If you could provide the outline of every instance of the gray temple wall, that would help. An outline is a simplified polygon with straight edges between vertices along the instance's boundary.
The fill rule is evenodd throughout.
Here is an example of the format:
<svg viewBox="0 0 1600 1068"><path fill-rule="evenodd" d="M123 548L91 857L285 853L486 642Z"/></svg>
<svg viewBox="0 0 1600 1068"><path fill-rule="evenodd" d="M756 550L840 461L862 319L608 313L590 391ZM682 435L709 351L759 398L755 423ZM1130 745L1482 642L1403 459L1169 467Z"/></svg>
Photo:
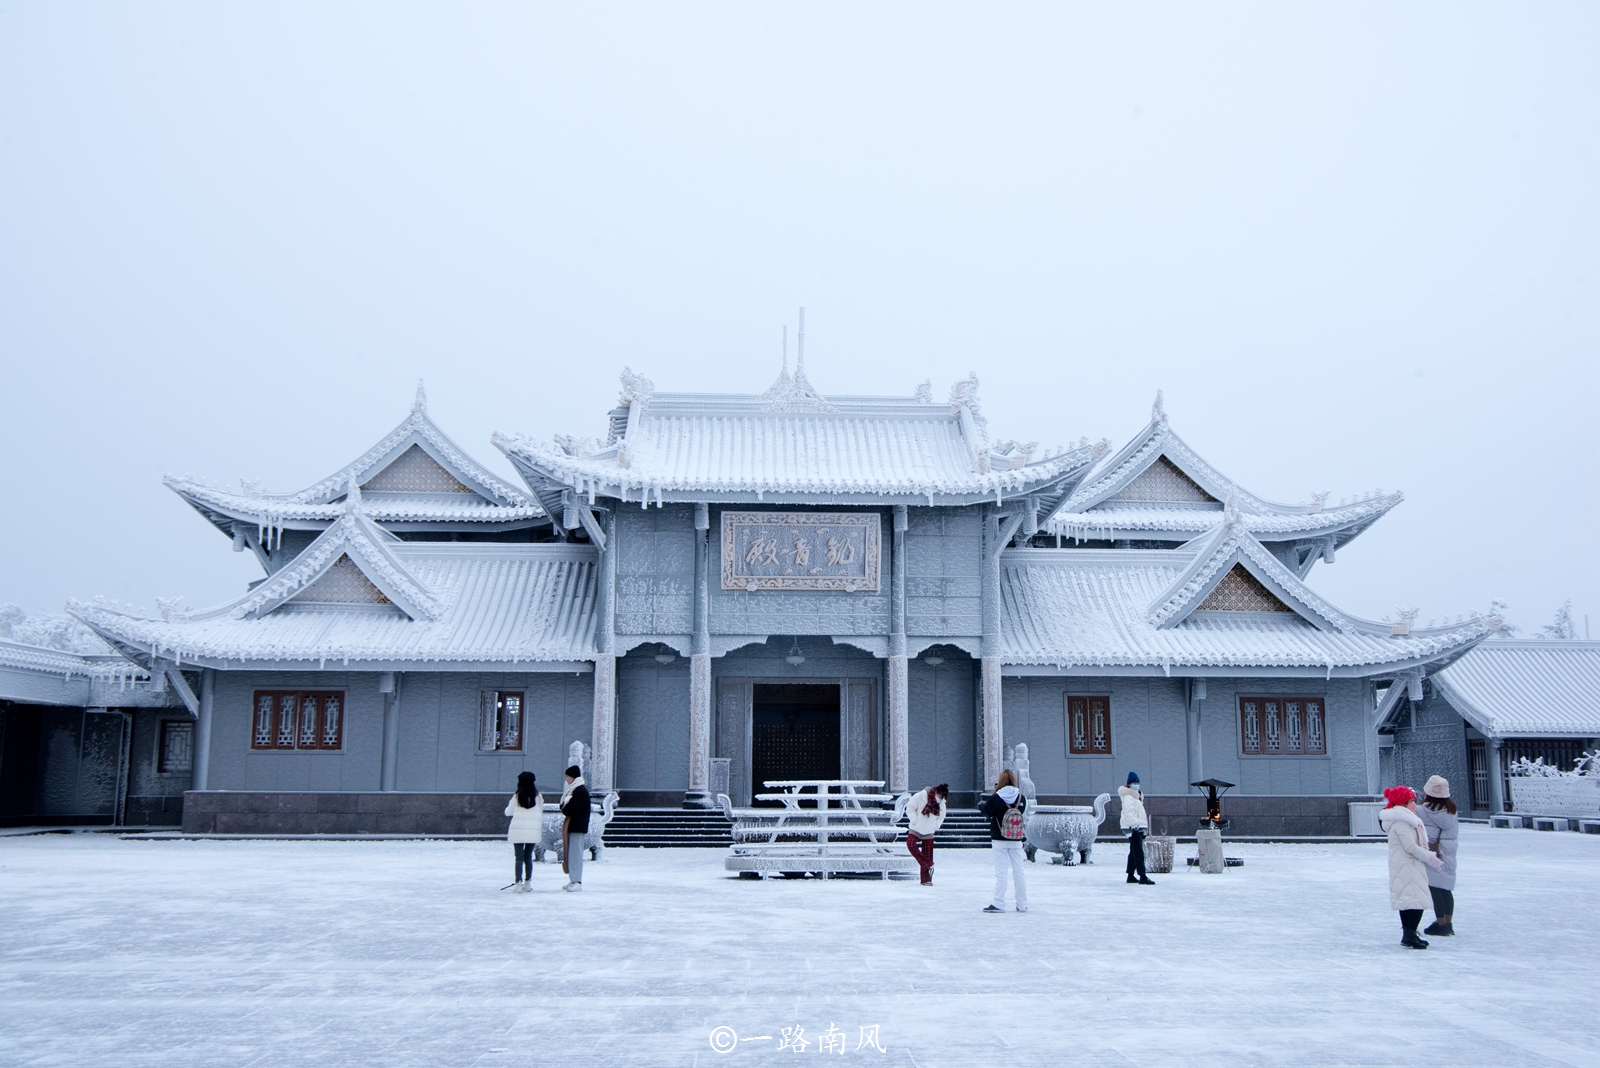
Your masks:
<svg viewBox="0 0 1600 1068"><path fill-rule="evenodd" d="M1115 791L1134 770L1148 795L1177 795L1193 793L1189 786L1185 716L1187 680L1178 678L1018 676L1004 679L1005 745L1028 742L1032 778L1042 795L1086 796ZM1365 716L1361 703L1362 680L1286 678L1233 680L1212 678L1202 708L1202 751L1204 774L1238 784L1235 793L1242 795L1365 795ZM1241 752L1238 703L1240 694L1321 696L1325 703L1328 754L1321 756L1247 756ZM1071 695L1110 695L1112 752L1111 756L1069 755L1066 728L1066 698Z"/></svg>
<svg viewBox="0 0 1600 1068"><path fill-rule="evenodd" d="M1453 798L1462 809L1471 809L1471 785L1469 780L1466 723L1450 704L1434 692L1430 680L1428 696L1421 703L1410 703L1410 711L1402 714L1396 727L1390 767L1384 785L1405 784L1420 793L1429 776L1439 774L1449 781Z"/></svg>
<svg viewBox="0 0 1600 1068"><path fill-rule="evenodd" d="M193 787L193 771L161 772L158 760L162 723L169 721L192 725L195 721L182 709L142 710L134 714L130 756L125 822L130 825L178 825L181 821L183 792Z"/></svg>
<svg viewBox="0 0 1600 1068"><path fill-rule="evenodd" d="M962 508L909 508L905 544L907 572L906 585L907 634L914 636L979 636L982 632L981 608L982 508L974 506Z"/></svg>
<svg viewBox="0 0 1600 1068"><path fill-rule="evenodd" d="M405 672L398 677L399 724L396 790L403 792L444 792L511 791L521 770L533 770L545 791L558 785L572 740L589 741L592 722L593 676L568 673L475 673ZM217 790L278 791L377 791L381 785L384 701L376 672L217 672L208 789ZM342 747L338 751L252 750L251 745L254 694L257 690L342 690L345 696ZM480 694L485 690L512 690L524 692L524 742L521 751L480 752L478 746Z"/></svg>
<svg viewBox="0 0 1600 1068"><path fill-rule="evenodd" d="M620 503L616 518L617 569L616 586L616 633L626 635L688 635L693 629L694 551L693 506L677 504L640 509L637 504Z"/></svg>
<svg viewBox="0 0 1600 1068"><path fill-rule="evenodd" d="M113 824L119 799L125 799L123 823L130 825L178 823L182 794L192 780L189 772L164 774L157 772L157 744L161 720L176 719L191 722L183 712L31 706L11 704L0 715L0 826L35 824ZM129 759L127 781L120 780L125 728Z"/></svg>

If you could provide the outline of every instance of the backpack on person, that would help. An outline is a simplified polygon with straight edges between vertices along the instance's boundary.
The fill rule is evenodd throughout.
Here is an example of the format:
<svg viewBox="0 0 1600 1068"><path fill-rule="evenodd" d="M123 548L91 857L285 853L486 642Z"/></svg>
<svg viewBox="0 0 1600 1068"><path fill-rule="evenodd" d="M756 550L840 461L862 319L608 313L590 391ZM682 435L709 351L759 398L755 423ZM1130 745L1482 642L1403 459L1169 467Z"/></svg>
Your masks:
<svg viewBox="0 0 1600 1068"><path fill-rule="evenodd" d="M1016 841L1025 839L1026 835L1024 817L1021 809L1017 804L1009 805L999 821L1002 839Z"/></svg>

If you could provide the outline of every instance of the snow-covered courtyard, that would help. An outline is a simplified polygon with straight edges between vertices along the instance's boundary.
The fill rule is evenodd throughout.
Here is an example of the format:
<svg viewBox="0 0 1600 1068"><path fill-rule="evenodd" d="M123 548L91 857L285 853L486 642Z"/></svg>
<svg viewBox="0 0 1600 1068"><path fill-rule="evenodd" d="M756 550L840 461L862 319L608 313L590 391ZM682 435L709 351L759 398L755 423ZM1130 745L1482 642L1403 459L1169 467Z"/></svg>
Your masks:
<svg viewBox="0 0 1600 1068"><path fill-rule="evenodd" d="M992 879L988 851L940 852L932 889L901 881L741 881L724 875L721 850L614 850L588 868L584 893L562 894L559 866L539 866L533 894L512 895L510 846L471 842L124 841L105 834L0 838L0 1064L92 1066L666 1066L786 1064L785 1029L805 1043L803 1055L932 1068L1080 1065L1600 1065L1592 1008L1600 1001L1600 837L1464 827L1456 936L1421 952L1404 949L1388 906L1383 845L1230 845L1247 864L1218 877L1179 871L1146 888L1123 883L1124 846L1100 845L1093 867L1028 866L1030 912L983 915Z"/></svg>

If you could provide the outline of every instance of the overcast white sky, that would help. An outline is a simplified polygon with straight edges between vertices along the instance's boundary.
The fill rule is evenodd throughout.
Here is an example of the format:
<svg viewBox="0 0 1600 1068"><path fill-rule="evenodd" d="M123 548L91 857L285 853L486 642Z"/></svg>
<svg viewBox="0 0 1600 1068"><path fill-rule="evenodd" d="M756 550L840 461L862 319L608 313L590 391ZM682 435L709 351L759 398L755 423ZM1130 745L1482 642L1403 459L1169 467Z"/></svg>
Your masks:
<svg viewBox="0 0 1600 1068"><path fill-rule="evenodd" d="M165 471L297 490L350 460L405 416L417 377L426 377L434 417L482 462L514 477L487 439L492 430L600 433L624 363L668 390L760 391L776 376L781 326L807 305L809 376L823 392L908 392L931 375L938 396L972 369L994 433L1052 444L1104 435L1117 447L1144 424L1158 387L1180 435L1247 488L1283 501L1403 488L1407 501L1312 579L1341 607L1370 616L1420 604L1422 620L1509 601L1514 621L1536 629L1567 597L1600 628L1596 399L1600 306L1600 5L1578 4L402 4L80 4L0 2L0 598L40 612L95 593L142 605L176 593L201 606L236 596L260 569L159 483Z"/></svg>

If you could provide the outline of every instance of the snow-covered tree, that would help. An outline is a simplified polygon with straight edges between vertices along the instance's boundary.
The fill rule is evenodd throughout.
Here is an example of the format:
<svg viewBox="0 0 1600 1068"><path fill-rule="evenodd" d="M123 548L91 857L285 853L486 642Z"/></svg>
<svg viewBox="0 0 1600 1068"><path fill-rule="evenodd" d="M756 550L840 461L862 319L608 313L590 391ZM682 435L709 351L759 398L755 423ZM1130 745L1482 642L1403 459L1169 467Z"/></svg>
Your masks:
<svg viewBox="0 0 1600 1068"><path fill-rule="evenodd" d="M1502 622L1501 627L1492 637L1506 639L1516 638L1520 631L1520 627L1510 621L1508 603L1502 600L1491 600L1490 614L1499 618Z"/></svg>
<svg viewBox="0 0 1600 1068"><path fill-rule="evenodd" d="M1545 639L1556 640L1575 640L1578 636L1572 613L1572 603L1570 598L1559 607L1552 623L1541 628L1540 637Z"/></svg>
<svg viewBox="0 0 1600 1068"><path fill-rule="evenodd" d="M0 605L0 637L26 644L82 654L104 654L110 649L89 628L67 615L43 615L31 617L20 607L9 604Z"/></svg>

